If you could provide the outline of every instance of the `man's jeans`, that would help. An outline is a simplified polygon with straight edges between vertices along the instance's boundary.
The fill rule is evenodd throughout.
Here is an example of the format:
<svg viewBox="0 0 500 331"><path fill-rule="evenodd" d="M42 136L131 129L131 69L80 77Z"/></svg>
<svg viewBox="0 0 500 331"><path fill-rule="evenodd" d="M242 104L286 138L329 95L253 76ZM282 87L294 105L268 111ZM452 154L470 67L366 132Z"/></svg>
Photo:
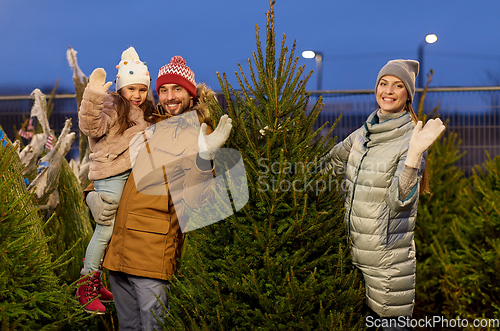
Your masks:
<svg viewBox="0 0 500 331"><path fill-rule="evenodd" d="M109 271L109 278L119 321L119 331L145 330L143 331L162 330L151 311L159 318L164 310L161 304L155 296L156 295L163 303L167 309L169 309L168 300L168 296L165 289L169 289L170 285L168 281L164 280L134 276L121 272Z"/></svg>

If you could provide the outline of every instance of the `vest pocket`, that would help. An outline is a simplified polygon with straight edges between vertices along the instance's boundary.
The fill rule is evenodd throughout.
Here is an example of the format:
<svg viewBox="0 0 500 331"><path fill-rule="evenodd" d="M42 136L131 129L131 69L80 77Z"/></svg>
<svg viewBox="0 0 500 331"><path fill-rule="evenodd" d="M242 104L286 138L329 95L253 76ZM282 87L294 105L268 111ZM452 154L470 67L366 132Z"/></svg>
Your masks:
<svg viewBox="0 0 500 331"><path fill-rule="evenodd" d="M162 234L167 234L170 228L170 222L165 219L167 218L158 218L131 213L127 217L126 225L127 229L132 230L146 232Z"/></svg>

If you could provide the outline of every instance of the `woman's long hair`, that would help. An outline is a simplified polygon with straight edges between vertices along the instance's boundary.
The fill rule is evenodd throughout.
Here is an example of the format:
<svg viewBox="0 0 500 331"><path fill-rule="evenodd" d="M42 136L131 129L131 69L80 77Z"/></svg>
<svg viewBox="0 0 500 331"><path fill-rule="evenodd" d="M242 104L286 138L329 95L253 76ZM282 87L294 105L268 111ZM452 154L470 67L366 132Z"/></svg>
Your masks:
<svg viewBox="0 0 500 331"><path fill-rule="evenodd" d="M429 182L430 177L428 169L428 162L426 161L421 183L420 188L420 194L425 193L430 193L430 189ZM406 108L410 114L412 119L415 124L417 124L418 120L418 118L412 107L410 100L407 100L406 104Z"/></svg>
<svg viewBox="0 0 500 331"><path fill-rule="evenodd" d="M111 94L114 96L114 102L117 113L117 120L119 127L118 134L122 134L129 128L137 124L129 119L130 109L130 101L122 96L120 90ZM154 122L153 113L155 110L154 101L149 92L148 95L144 103L143 103L138 107L143 110L144 118L145 121L151 124L155 123Z"/></svg>

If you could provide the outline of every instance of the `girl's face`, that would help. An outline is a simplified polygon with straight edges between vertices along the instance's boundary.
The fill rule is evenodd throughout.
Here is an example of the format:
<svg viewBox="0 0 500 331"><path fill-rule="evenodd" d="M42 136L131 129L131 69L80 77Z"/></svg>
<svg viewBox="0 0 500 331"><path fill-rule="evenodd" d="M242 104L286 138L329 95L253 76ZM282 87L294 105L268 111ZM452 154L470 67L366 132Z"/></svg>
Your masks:
<svg viewBox="0 0 500 331"><path fill-rule="evenodd" d="M408 94L404 84L400 79L394 76L387 75L382 77L379 82L377 87L376 96L376 100L383 114L391 113L395 113L403 111L405 104L408 99Z"/></svg>
<svg viewBox="0 0 500 331"><path fill-rule="evenodd" d="M148 88L146 85L142 84L133 84L123 87L120 91L121 95L126 99L132 104L136 106L139 106L144 103L147 97Z"/></svg>

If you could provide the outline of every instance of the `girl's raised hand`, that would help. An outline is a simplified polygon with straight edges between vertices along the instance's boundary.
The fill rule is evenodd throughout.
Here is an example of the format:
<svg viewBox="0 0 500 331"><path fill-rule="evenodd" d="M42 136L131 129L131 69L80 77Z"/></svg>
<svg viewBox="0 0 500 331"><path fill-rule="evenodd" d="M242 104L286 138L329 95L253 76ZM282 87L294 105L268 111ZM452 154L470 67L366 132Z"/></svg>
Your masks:
<svg viewBox="0 0 500 331"><path fill-rule="evenodd" d="M109 88L112 84L112 82L109 82L105 83L106 77L106 73L104 69L102 68L96 68L92 73L89 78L88 87L93 90L100 91L98 92L106 93Z"/></svg>

